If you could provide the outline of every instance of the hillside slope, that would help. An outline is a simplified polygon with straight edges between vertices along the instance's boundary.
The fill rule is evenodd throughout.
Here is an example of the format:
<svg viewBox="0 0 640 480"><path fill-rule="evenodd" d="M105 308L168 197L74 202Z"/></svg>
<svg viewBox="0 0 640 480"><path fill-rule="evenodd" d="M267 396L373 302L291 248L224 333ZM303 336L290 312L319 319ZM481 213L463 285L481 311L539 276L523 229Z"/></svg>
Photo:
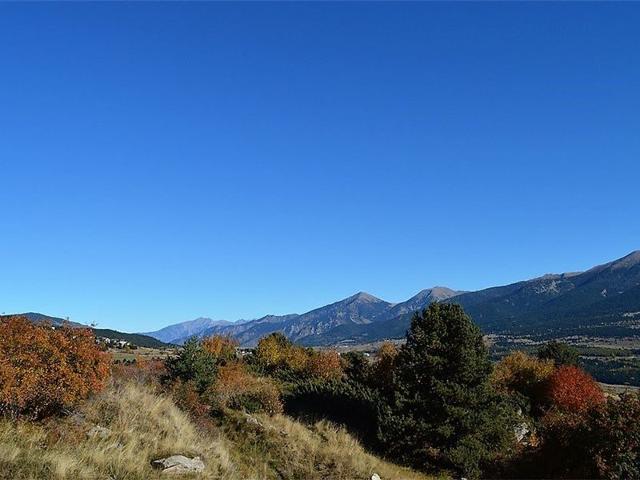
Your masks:
<svg viewBox="0 0 640 480"><path fill-rule="evenodd" d="M88 328L92 330L97 337L107 338L113 340L123 340L139 347L158 348L163 348L171 346L154 338L143 334L121 332L110 329L100 329L74 322L68 322L67 320L57 317L48 316L40 313L29 312L15 315L23 316L35 323L41 323L46 322L55 326L59 326L67 324L73 327L84 328ZM0 315L0 318L4 317Z"/></svg>
<svg viewBox="0 0 640 480"><path fill-rule="evenodd" d="M640 311L640 250L616 260L590 269L582 273L551 275L503 287L463 294L454 298L486 332L503 332L532 333L551 330L557 331L598 328L605 331L607 326L614 326L622 322L629 323L630 316Z"/></svg>
<svg viewBox="0 0 640 480"><path fill-rule="evenodd" d="M197 427L188 416L176 407L171 399L137 383L111 387L82 406L70 417L52 419L45 423L14 422L0 417L0 478L16 480L83 479L107 479L150 480L168 477L150 467L153 460L171 455L201 456L206 470L195 478L237 480L305 479L368 480L375 472L383 479L428 480L426 476L381 460L365 452L359 444L343 430L323 422L308 427L287 417L256 415L250 423L244 413L234 412L225 416L216 427ZM90 433L95 425L107 428L100 435Z"/></svg>

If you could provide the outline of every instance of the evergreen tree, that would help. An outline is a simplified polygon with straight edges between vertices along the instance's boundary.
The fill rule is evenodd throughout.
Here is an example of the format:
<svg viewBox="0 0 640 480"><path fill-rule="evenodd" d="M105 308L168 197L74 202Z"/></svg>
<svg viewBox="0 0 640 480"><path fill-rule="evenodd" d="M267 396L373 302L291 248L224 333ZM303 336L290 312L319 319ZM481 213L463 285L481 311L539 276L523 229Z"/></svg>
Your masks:
<svg viewBox="0 0 640 480"><path fill-rule="evenodd" d="M391 401L391 414L381 422L381 436L391 454L423 469L449 468L468 477L479 477L482 466L488 464L513 443L512 414L505 402L492 390L489 379L492 368L480 331L458 305L434 303L420 313L415 313L406 341L397 358L394 371L394 397Z"/></svg>
<svg viewBox="0 0 640 480"><path fill-rule="evenodd" d="M179 379L185 382L194 382L196 389L201 393L214 383L217 371L217 366L216 357L206 350L201 343L195 336L186 341L179 354L175 357L171 357L166 360L166 365L170 379Z"/></svg>
<svg viewBox="0 0 640 480"><path fill-rule="evenodd" d="M552 341L547 343L538 350L538 358L545 360L548 359L553 360L557 366L567 365L576 366L578 365L579 357L579 353L575 348L570 346L565 343L556 341Z"/></svg>

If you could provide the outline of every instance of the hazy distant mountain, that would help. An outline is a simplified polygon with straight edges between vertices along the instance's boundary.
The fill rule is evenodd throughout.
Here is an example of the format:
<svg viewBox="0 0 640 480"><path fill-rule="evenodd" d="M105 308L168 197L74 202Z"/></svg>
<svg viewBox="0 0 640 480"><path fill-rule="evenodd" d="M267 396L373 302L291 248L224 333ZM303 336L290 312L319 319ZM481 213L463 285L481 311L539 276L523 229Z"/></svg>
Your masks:
<svg viewBox="0 0 640 480"><path fill-rule="evenodd" d="M42 323L46 322L56 326L67 324L73 327L90 328L96 337L101 337L113 340L124 340L134 345L141 347L159 348L168 347L169 345L149 336L143 334L119 332L115 330L96 328L75 322L70 322L64 319L33 312L14 314L24 316L32 322L37 323ZM0 315L1 318L8 315Z"/></svg>
<svg viewBox="0 0 640 480"><path fill-rule="evenodd" d="M224 326L233 324L234 323L226 320L215 320L204 317L200 317L193 320L171 325L156 331L143 333L166 343L182 343L183 340L192 336L199 336L205 331L216 326Z"/></svg>

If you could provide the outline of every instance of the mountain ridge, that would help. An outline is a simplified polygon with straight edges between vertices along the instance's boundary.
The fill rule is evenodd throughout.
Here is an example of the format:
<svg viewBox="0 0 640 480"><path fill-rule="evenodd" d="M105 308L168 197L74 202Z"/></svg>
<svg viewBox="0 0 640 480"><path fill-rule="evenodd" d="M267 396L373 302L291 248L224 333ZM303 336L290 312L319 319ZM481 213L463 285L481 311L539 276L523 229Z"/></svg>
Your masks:
<svg viewBox="0 0 640 480"><path fill-rule="evenodd" d="M175 338L172 343L182 343L191 336L204 336L218 334L235 336L244 345L254 345L261 336L276 331L280 331L294 340L299 340L305 337L322 334L341 325L362 325L377 322L383 322L398 315L398 312L409 311L407 305L409 301L413 308L422 308L433 301L448 298L459 293L446 287L434 287L430 289L424 289L405 302L394 303L388 302L366 292L361 291L343 299L321 307L316 308L302 314L269 315L239 324L213 326L180 338ZM152 336L158 332L148 332ZM182 325L177 324L166 328Z"/></svg>
<svg viewBox="0 0 640 480"><path fill-rule="evenodd" d="M626 315L640 311L640 250L636 250L620 258L579 272L552 273L531 279L469 292L458 291L439 286L422 290L404 302L391 303L362 291L343 299L301 314L271 315L233 325L215 325L194 334L201 336L218 334L235 336L244 346L254 345L260 337L276 331L281 332L291 339L309 345L324 345L347 341L363 342L402 337L414 312L426 307L431 302L458 302L486 333L522 333L597 331L605 332L616 327L616 331L637 334L640 330L640 323L636 326ZM174 339L176 343L182 343L187 337Z"/></svg>

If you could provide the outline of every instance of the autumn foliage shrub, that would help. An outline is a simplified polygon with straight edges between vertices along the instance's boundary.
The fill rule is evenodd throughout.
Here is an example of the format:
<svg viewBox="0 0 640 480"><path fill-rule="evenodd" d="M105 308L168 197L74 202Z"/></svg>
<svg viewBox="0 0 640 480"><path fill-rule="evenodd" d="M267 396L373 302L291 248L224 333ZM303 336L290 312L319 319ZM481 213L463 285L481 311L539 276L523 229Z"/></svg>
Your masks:
<svg viewBox="0 0 640 480"><path fill-rule="evenodd" d="M335 351L320 351L322 352L313 353L309 355L307 363L307 369L310 375L324 380L338 379L342 376L343 372L339 354Z"/></svg>
<svg viewBox="0 0 640 480"><path fill-rule="evenodd" d="M248 412L263 412L271 415L281 413L283 408L278 387L271 379L258 377L249 373L244 365L240 363L234 363L219 368L216 381L205 394L212 406L244 410Z"/></svg>
<svg viewBox="0 0 640 480"><path fill-rule="evenodd" d="M35 325L24 317L12 316L0 320L0 413L14 417L21 416L32 418L40 418L57 412L101 389L109 375L110 357L100 350L91 331L87 329L73 328L65 326L57 328L47 325Z"/></svg>
<svg viewBox="0 0 640 480"><path fill-rule="evenodd" d="M296 381L308 376L326 380L340 378L343 373L343 367L338 353L334 351L326 351L318 352L294 344L280 333L273 333L260 340L255 351L256 360L263 367L266 372L286 381Z"/></svg>
<svg viewBox="0 0 640 480"><path fill-rule="evenodd" d="M640 478L640 396L636 394L625 394L618 400L610 400L590 412L586 427L581 433L583 437L588 436L592 443L589 447L588 458L593 458L598 473L601 477L614 480L622 480L636 478Z"/></svg>
<svg viewBox="0 0 640 480"><path fill-rule="evenodd" d="M541 360L530 356L519 350L508 355L495 365L491 378L491 382L498 391L525 399L534 410L538 409L545 401L548 380L553 374L555 370L554 362L550 360Z"/></svg>
<svg viewBox="0 0 640 480"><path fill-rule="evenodd" d="M531 478L601 478L615 480L640 479L640 397L636 394L625 394L619 399L611 398L604 402L596 404L587 410L569 411L551 410L542 420L543 443L540 449L534 453L529 469L522 475Z"/></svg>
<svg viewBox="0 0 640 480"><path fill-rule="evenodd" d="M201 341L202 348L214 358L218 364L232 361L236 359L236 348L240 345L238 341L229 336L216 335L205 338Z"/></svg>
<svg viewBox="0 0 640 480"><path fill-rule="evenodd" d="M284 364L288 353L290 352L292 345L290 341L281 333L273 333L260 339L255 350L255 354L258 361L268 369L272 370Z"/></svg>
<svg viewBox="0 0 640 480"><path fill-rule="evenodd" d="M211 408L203 399L198 390L194 381L183 381L178 379L169 386L169 392L178 406L183 410L189 413L196 418L202 417L209 413Z"/></svg>
<svg viewBox="0 0 640 480"><path fill-rule="evenodd" d="M547 394L552 406L561 411L576 413L583 413L605 402L605 398L601 389L594 379L587 373L578 367L572 366L561 366L549 377Z"/></svg>
<svg viewBox="0 0 640 480"><path fill-rule="evenodd" d="M304 371L309 368L309 354L307 350L301 347L293 345L290 345L283 354L282 359L282 363L285 368L294 372L299 373Z"/></svg>

